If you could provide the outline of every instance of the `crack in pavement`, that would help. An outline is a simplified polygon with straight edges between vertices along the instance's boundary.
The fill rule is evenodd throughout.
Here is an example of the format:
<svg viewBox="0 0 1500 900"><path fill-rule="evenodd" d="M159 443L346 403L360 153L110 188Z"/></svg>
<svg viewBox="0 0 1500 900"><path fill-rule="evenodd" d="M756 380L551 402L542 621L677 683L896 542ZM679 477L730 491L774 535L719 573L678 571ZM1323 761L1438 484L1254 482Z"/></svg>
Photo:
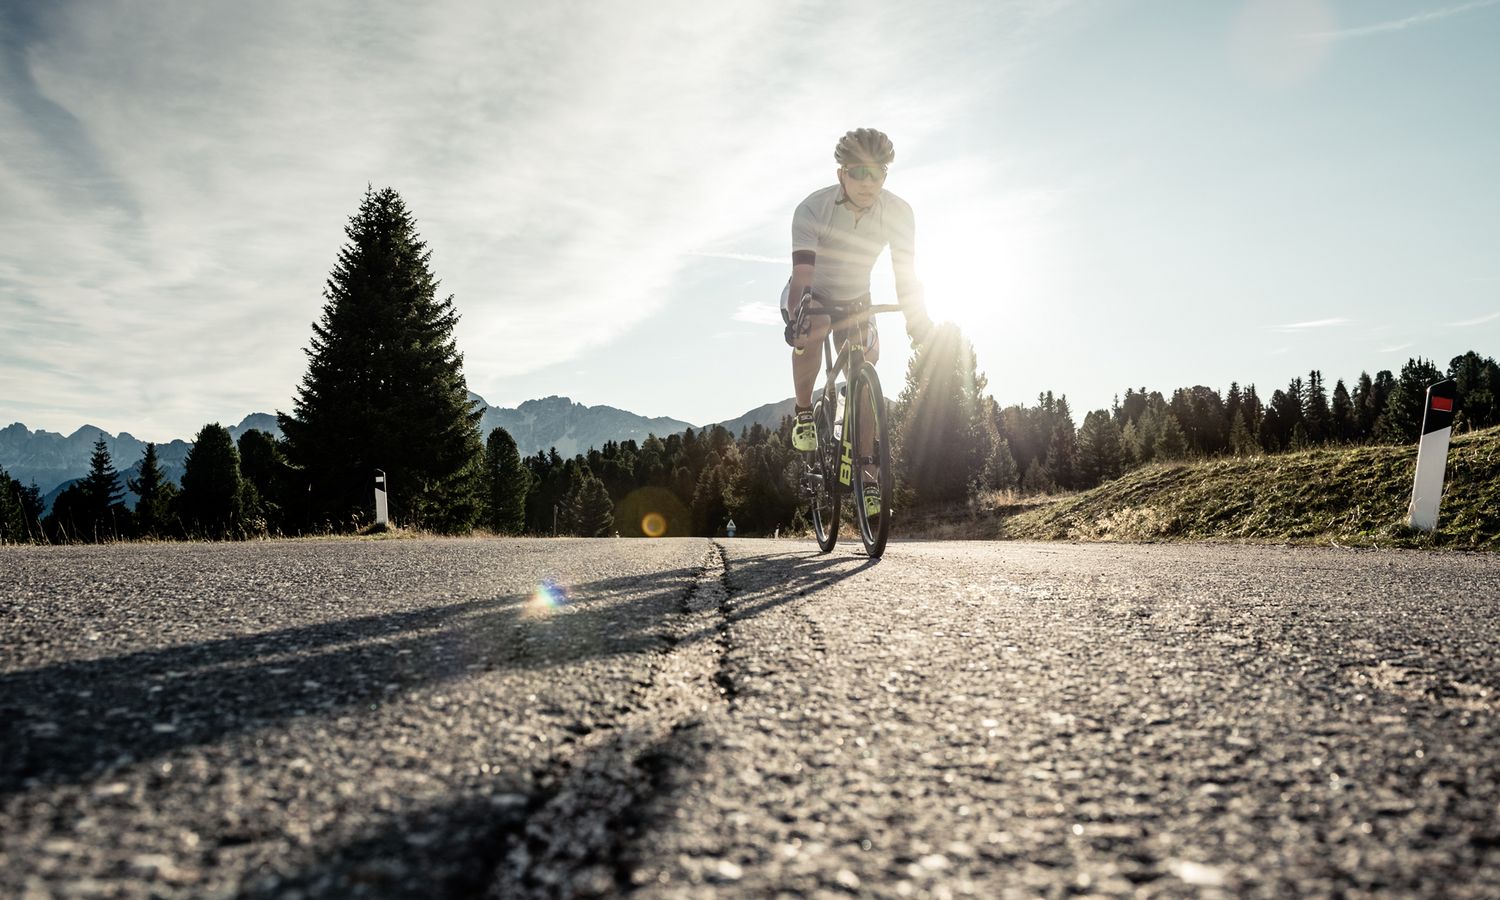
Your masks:
<svg viewBox="0 0 1500 900"><path fill-rule="evenodd" d="M676 789L688 781L683 773L699 766L713 743L706 725L730 713L735 690L723 660L729 643L727 613L729 590L724 549L714 542L705 554L696 580L684 597L680 614L663 623L664 655L634 707L618 724L582 736L572 751L538 775L537 783L557 785L550 793L533 798L527 822L517 829L487 892L489 897L544 896L605 896L639 887L643 875L635 845L670 805Z"/></svg>

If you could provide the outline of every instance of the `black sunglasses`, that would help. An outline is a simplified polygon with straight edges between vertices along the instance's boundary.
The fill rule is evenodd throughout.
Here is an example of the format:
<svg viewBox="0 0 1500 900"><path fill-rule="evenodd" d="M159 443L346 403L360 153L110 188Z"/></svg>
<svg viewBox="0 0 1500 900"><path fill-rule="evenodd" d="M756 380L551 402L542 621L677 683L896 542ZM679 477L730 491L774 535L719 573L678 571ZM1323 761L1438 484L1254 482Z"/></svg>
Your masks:
<svg viewBox="0 0 1500 900"><path fill-rule="evenodd" d="M887 167L871 165L842 166L842 171L854 179L860 181L883 181L887 175Z"/></svg>

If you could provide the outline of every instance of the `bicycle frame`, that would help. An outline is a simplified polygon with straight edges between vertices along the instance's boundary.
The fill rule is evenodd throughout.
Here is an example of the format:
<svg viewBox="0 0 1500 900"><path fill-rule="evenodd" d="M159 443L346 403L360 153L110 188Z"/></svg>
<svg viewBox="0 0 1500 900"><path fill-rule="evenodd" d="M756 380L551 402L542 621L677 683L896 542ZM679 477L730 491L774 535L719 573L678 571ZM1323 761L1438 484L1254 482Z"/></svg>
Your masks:
<svg viewBox="0 0 1500 900"><path fill-rule="evenodd" d="M830 315L830 329L824 340L825 359L827 364L825 385L822 392L826 402L837 408L837 394L836 377L841 371L845 376L847 398L844 407L838 480L840 486L847 489L852 485L853 475L855 435L852 425L856 399L848 387L854 373L859 372L865 362L864 330L862 326L877 313L904 311L904 307L898 304L866 305L859 304L842 310L824 305L823 310L813 313ZM833 346L833 333L842 328L847 333L835 357Z"/></svg>

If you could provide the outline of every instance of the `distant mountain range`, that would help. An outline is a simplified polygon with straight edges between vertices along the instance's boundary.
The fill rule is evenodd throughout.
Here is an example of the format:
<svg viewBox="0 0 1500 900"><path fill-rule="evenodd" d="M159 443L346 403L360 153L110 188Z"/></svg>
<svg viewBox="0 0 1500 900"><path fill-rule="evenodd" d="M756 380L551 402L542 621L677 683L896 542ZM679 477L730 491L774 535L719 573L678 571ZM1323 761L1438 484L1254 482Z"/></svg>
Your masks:
<svg viewBox="0 0 1500 900"><path fill-rule="evenodd" d="M471 391L471 400L485 407L480 429L487 435L494 427L503 427L514 437L523 456L555 448L565 459L612 441L643 440L649 435L665 436L697 427L687 422L665 417L649 418L608 406L585 406L560 395L527 401L512 409L492 406ZM0 468L24 485L35 483L44 495L48 509L53 498L75 480L87 474L95 440L102 436L123 481L137 476L146 443L125 431L115 436L95 426L85 425L67 436L43 430L32 431L19 422L0 429ZM757 422L774 429L792 410L794 400L790 399L758 407L735 419L718 423L736 435ZM190 441L177 439L157 445L158 459L166 477L179 484ZM245 431L256 429L281 436L275 415L255 412L228 430L236 442ZM126 503L133 506L135 498L130 494Z"/></svg>

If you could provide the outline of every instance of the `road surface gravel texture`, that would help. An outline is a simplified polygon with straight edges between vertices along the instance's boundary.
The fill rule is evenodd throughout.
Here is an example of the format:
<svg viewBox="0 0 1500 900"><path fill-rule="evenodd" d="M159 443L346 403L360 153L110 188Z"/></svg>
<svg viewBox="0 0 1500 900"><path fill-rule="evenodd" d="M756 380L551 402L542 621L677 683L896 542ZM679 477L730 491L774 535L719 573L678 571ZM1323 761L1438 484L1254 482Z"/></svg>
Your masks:
<svg viewBox="0 0 1500 900"><path fill-rule="evenodd" d="M879 562L843 548L823 557L810 542L758 540L451 540L0 547L0 897L122 897L981 896L1500 896L1500 560L1487 555L1213 546L894 542Z"/></svg>

